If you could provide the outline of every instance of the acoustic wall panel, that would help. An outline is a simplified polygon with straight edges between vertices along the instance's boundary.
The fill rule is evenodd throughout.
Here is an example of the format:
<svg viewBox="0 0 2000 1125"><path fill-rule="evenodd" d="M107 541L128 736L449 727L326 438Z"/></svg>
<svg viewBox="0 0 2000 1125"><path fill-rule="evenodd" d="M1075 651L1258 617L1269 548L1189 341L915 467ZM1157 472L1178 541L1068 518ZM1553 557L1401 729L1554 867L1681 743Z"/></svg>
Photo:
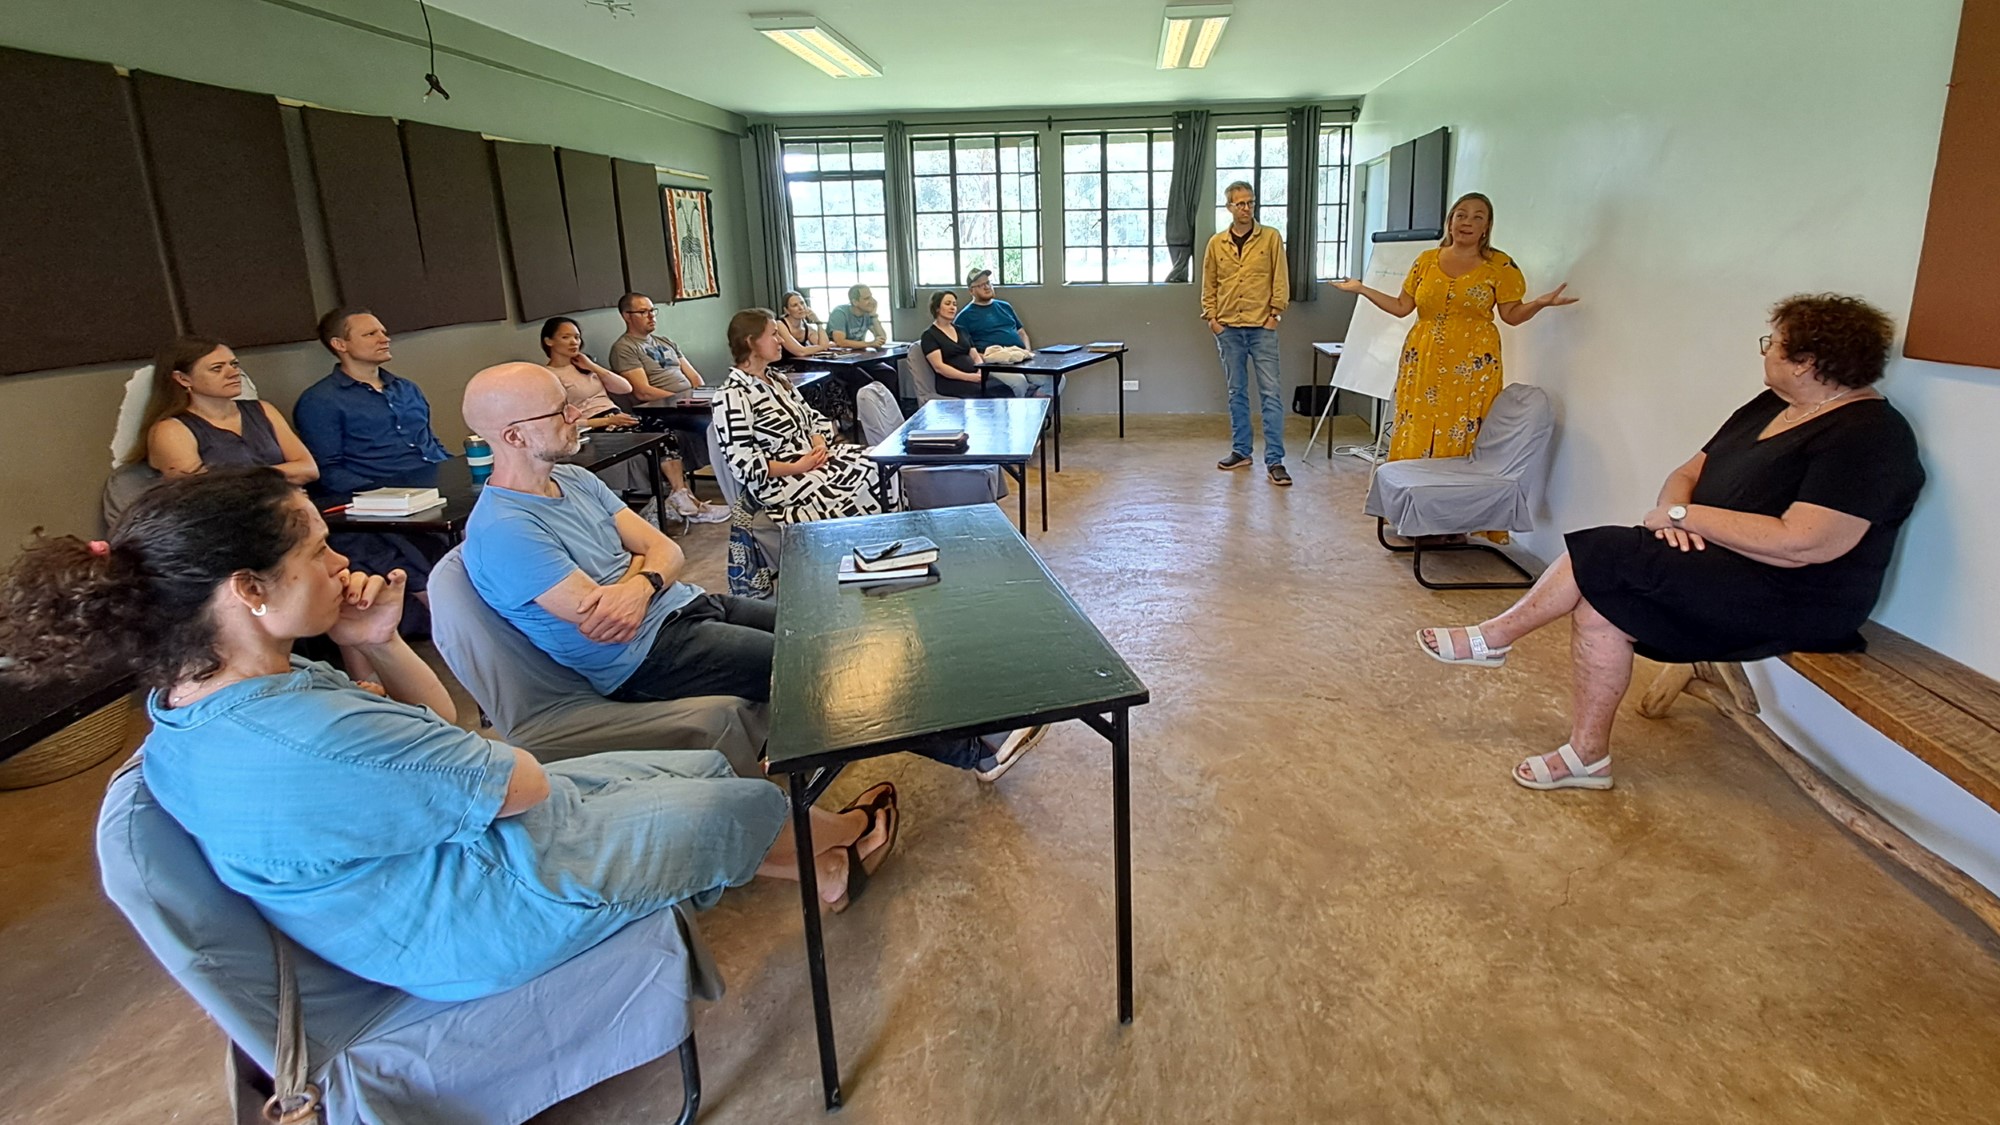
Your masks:
<svg viewBox="0 0 2000 1125"><path fill-rule="evenodd" d="M1414 143L1410 229L1443 229L1446 216L1448 181L1448 129L1441 128L1416 139Z"/></svg>
<svg viewBox="0 0 2000 1125"><path fill-rule="evenodd" d="M1411 230L1412 209L1415 168L1415 141L1410 141L1392 147L1389 159L1389 186L1387 224L1386 230L1393 232Z"/></svg>
<svg viewBox="0 0 2000 1125"><path fill-rule="evenodd" d="M617 210L610 157L564 149L558 151L566 217L581 309L612 306L625 291Z"/></svg>
<svg viewBox="0 0 2000 1125"><path fill-rule="evenodd" d="M424 266L399 134L394 119L306 108L302 113L332 261L342 304L370 309L393 332L426 326Z"/></svg>
<svg viewBox="0 0 2000 1125"><path fill-rule="evenodd" d="M506 319L507 313L502 275L492 165L486 141L476 133L407 121L401 123L403 146L424 268L424 300L420 327Z"/></svg>
<svg viewBox="0 0 2000 1125"><path fill-rule="evenodd" d="M312 340L316 314L279 105L272 97L135 71L131 78L169 263L188 331L217 337L239 347Z"/></svg>
<svg viewBox="0 0 2000 1125"><path fill-rule="evenodd" d="M623 251L624 279L626 290L648 294L658 305L670 302L673 287L665 240L665 232L656 171L651 164L624 160L613 160L613 170L616 189L620 237Z"/></svg>
<svg viewBox="0 0 2000 1125"><path fill-rule="evenodd" d="M2000 331L1996 331L1991 266L2000 253L2000 241L1991 212L2000 195L2000 87L2000 1L1969 0L1963 6L1951 82L1948 91L1926 225L1904 348L1910 358L2000 369Z"/></svg>
<svg viewBox="0 0 2000 1125"><path fill-rule="evenodd" d="M499 181L520 316L528 322L583 308L579 294L554 150L548 146L495 141L491 146Z"/></svg>
<svg viewBox="0 0 2000 1125"><path fill-rule="evenodd" d="M152 204L146 189L136 131L117 72L107 65L0 48L0 149L9 155L0 161L0 244L7 254L0 285L0 375L148 357L177 330Z"/></svg>

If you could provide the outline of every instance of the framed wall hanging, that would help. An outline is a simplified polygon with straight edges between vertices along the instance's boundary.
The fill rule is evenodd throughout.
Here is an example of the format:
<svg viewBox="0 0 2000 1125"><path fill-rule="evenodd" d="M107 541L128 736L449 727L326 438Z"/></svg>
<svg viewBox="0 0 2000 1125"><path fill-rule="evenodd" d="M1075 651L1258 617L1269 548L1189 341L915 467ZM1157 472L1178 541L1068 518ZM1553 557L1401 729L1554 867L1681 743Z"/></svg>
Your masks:
<svg viewBox="0 0 2000 1125"><path fill-rule="evenodd" d="M669 256L674 276L674 300L678 301L719 296L709 190L666 186L662 190Z"/></svg>

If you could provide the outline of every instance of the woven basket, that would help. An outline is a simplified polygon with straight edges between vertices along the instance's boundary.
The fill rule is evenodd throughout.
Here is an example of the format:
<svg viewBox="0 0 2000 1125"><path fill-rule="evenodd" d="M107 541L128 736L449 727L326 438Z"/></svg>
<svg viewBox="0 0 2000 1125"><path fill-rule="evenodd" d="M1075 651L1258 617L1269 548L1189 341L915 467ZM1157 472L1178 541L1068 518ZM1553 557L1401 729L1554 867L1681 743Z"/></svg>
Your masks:
<svg viewBox="0 0 2000 1125"><path fill-rule="evenodd" d="M72 776L93 767L119 751L124 743L130 705L128 697L121 697L58 732L43 739L0 764L0 790L20 789L41 785Z"/></svg>

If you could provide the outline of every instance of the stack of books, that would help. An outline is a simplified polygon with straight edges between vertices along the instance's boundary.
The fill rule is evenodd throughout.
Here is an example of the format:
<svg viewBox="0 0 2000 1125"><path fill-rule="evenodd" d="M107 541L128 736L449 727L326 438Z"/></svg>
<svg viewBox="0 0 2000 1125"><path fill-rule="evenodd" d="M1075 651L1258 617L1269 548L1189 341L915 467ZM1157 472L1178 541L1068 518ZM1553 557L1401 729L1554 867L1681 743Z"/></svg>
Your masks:
<svg viewBox="0 0 2000 1125"><path fill-rule="evenodd" d="M379 488L354 494L348 506L348 514L352 516L407 516L442 505L446 502L437 489L433 488Z"/></svg>
<svg viewBox="0 0 2000 1125"><path fill-rule="evenodd" d="M908 451L914 453L955 453L965 451L969 445L969 434L963 430L935 430L919 429L912 430L906 435L905 444Z"/></svg>
<svg viewBox="0 0 2000 1125"><path fill-rule="evenodd" d="M838 582L845 584L866 584L934 580L939 551L933 540L920 536L907 539L861 545L840 560Z"/></svg>
<svg viewBox="0 0 2000 1125"><path fill-rule="evenodd" d="M1088 350L1095 353L1114 353L1126 350L1126 344L1121 341L1097 341L1088 345Z"/></svg>

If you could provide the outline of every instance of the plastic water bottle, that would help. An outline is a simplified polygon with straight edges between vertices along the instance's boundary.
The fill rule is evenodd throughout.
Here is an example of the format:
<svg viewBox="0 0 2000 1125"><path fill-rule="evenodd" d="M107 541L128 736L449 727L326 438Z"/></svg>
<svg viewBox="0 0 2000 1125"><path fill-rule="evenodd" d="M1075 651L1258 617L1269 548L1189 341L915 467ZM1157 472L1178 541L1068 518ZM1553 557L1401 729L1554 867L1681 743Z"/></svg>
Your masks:
<svg viewBox="0 0 2000 1125"><path fill-rule="evenodd" d="M465 454L472 482L476 484L484 484L492 473L493 457L490 447L483 438L474 435L467 438L465 444Z"/></svg>

